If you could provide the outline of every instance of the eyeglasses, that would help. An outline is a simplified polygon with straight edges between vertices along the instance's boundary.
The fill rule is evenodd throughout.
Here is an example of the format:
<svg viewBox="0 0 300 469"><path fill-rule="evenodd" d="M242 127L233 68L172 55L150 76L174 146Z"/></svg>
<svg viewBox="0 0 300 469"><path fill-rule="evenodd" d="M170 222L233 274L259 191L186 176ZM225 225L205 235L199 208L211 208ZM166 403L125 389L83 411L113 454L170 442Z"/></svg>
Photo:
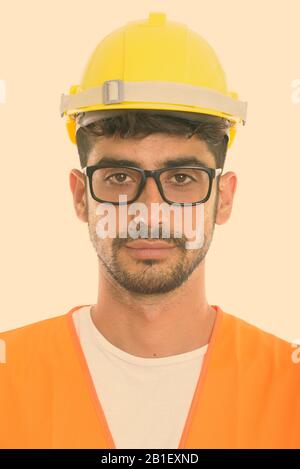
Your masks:
<svg viewBox="0 0 300 469"><path fill-rule="evenodd" d="M137 167L114 165L102 165L100 164L89 166L83 169L89 181L89 187L93 199L99 202L110 203L114 205L126 205L137 200L141 194L145 186L147 177L153 177L156 182L158 189L163 200L169 204L182 205L194 205L206 202L210 196L212 188L213 179L222 173L222 168L211 168L195 166L184 166L168 168L163 168L155 170L145 170ZM120 195L127 195L127 201L123 202L118 200Z"/></svg>

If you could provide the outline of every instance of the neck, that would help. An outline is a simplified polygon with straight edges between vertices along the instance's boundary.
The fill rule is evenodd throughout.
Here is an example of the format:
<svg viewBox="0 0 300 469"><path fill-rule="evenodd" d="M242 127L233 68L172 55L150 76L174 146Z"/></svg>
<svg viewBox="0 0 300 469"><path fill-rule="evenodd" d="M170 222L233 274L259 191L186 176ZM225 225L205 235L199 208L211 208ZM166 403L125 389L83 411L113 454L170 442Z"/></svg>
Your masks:
<svg viewBox="0 0 300 469"><path fill-rule="evenodd" d="M99 282L97 303L92 305L91 314L93 322L99 331L115 346L133 355L147 358L154 357L163 357L180 354L194 350L208 344L212 331L216 315L216 311L208 304L205 296L204 273L204 259L187 281L174 291L158 295L143 295L130 293L114 281L99 262Z"/></svg>

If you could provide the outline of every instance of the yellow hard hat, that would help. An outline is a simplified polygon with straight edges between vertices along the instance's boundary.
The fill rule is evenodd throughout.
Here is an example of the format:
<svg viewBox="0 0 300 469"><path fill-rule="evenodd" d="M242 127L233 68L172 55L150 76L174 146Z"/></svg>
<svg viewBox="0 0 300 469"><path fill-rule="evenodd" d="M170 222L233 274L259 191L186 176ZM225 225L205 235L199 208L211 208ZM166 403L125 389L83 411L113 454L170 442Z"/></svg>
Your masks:
<svg viewBox="0 0 300 469"><path fill-rule="evenodd" d="M239 101L236 93L228 91L224 72L215 53L209 44L198 34L180 23L166 20L166 13L151 12L146 20L128 22L126 25L112 32L100 42L92 54L86 66L80 85L74 85L70 87L69 95L62 94L60 108L61 116L67 116L66 125L71 142L76 143L76 132L79 127L76 120L81 116L88 116L89 122L93 122L101 115L109 115L111 110L135 109L168 111L172 114L193 119L200 114L207 114L225 118L235 124L230 128L228 147L232 144L236 131L236 123L246 123L247 102Z"/></svg>

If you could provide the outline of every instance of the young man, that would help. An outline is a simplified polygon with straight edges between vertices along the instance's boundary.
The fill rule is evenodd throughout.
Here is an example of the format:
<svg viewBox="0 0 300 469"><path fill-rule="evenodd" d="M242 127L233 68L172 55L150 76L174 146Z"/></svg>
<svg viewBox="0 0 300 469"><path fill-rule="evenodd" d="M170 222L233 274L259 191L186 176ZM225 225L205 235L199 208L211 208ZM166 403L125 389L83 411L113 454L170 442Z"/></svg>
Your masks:
<svg viewBox="0 0 300 469"><path fill-rule="evenodd" d="M66 314L3 333L0 337L6 348L6 362L1 364L0 447L53 448L300 448L300 406L299 401L300 369L293 359L290 344L208 303L205 291L205 257L211 243L215 224L224 224L230 218L237 181L233 171L222 174L227 147L234 139L236 123L245 120L247 106L227 91L223 72L213 51L205 41L183 25L166 21L165 14L151 13L148 20L132 23L105 38L92 55L80 86L72 87L69 96L62 96L61 112L67 116L67 127L71 140L77 143L82 170L73 169L69 175L76 216L88 226L91 241L98 257L98 298L95 304L75 306ZM176 224L176 214L182 214L181 225L189 218L201 239L191 247L191 233ZM174 210L168 219L162 210L155 215L154 207L163 203ZM138 204L143 216L134 217L134 203Z"/></svg>

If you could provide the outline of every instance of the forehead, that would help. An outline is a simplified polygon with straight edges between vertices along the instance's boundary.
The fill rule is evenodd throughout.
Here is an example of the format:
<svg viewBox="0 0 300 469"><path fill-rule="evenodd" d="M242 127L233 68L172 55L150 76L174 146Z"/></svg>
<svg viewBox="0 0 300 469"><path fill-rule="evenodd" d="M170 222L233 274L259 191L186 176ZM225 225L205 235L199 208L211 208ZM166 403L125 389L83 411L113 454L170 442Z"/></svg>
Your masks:
<svg viewBox="0 0 300 469"><path fill-rule="evenodd" d="M153 169L162 167L166 165L168 161L181 160L183 164L188 159L197 161L208 167L215 167L215 160L213 155L209 150L205 142L194 136L188 139L184 136L176 136L156 133L140 139L132 138L124 139L117 137L99 137L90 154L88 160L88 165L96 164L107 159L116 161L127 160L132 162L145 169Z"/></svg>

